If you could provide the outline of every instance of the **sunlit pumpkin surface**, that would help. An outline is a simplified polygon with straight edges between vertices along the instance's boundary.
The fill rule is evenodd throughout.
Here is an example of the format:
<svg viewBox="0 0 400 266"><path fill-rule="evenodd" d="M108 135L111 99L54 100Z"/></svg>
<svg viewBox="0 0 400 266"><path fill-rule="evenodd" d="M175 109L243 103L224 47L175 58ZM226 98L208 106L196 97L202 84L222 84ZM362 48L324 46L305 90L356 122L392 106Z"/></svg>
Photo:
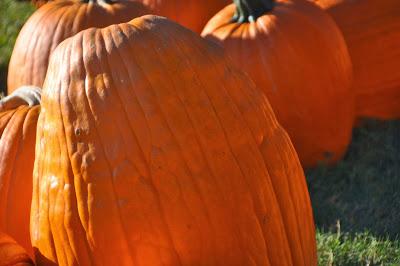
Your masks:
<svg viewBox="0 0 400 266"><path fill-rule="evenodd" d="M88 29L63 42L52 55L42 97L42 109L38 124L31 225L32 238L38 265L48 265L54 262L65 265L316 265L315 233L309 198L303 172L287 134L278 124L267 100L247 76L227 62L221 48L178 25L160 17L145 16L124 24L115 25L101 29Z"/></svg>
<svg viewBox="0 0 400 266"><path fill-rule="evenodd" d="M40 109L39 106L32 107L22 106L13 110L0 113L0 230L10 235L33 256L33 251L31 245L29 230L29 222L32 191L32 177L35 153L36 127Z"/></svg>

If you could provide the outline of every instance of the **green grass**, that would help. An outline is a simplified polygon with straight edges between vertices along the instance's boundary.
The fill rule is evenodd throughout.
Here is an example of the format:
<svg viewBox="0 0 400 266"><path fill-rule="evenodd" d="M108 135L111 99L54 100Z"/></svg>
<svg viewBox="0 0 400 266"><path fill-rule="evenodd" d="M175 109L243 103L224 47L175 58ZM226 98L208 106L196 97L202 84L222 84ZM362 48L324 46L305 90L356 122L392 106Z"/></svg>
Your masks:
<svg viewBox="0 0 400 266"><path fill-rule="evenodd" d="M317 235L319 259L319 265L400 265L400 245L399 241L400 231L400 179L400 121L385 122L367 121L364 125L354 131L352 143L344 160L334 167L321 167L307 172L307 178L314 211L315 219L318 230ZM14 0L0 0L0 91L6 88L6 75L7 66L17 34L26 19L33 11L33 7L28 3L18 2ZM340 231L337 225L340 220Z"/></svg>
<svg viewBox="0 0 400 266"><path fill-rule="evenodd" d="M15 0L0 0L0 93L5 92L6 84L7 71L7 67L12 51L17 35L20 29L23 25L26 20L34 10L33 6L28 2L19 2Z"/></svg>
<svg viewBox="0 0 400 266"><path fill-rule="evenodd" d="M387 239L388 238L378 238L368 232L353 234L337 232L333 232L317 231L317 237L319 260L319 265L338 265L342 266L363 265L400 265L400 242Z"/></svg>
<svg viewBox="0 0 400 266"><path fill-rule="evenodd" d="M383 122L370 120L363 122L361 127L354 130L352 142L344 159L334 167L321 167L307 172L307 179L313 207L316 225L319 229L317 234L319 258L319 265L400 265L400 245L399 241L400 231L400 172L400 121L391 121ZM338 230L338 221L340 225L340 230Z"/></svg>

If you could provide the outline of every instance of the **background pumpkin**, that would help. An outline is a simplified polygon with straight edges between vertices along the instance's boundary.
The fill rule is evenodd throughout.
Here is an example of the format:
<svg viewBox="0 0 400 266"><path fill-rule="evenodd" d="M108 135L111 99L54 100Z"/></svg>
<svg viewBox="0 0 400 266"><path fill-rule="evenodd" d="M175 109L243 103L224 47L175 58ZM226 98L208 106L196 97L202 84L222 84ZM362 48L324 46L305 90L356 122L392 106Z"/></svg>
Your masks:
<svg viewBox="0 0 400 266"><path fill-rule="evenodd" d="M148 13L148 11L141 3L125 1L91 1L87 2L83 1L68 0L64 1L57 1L46 4L35 12L24 25L17 39L9 64L7 81L8 87L8 94L23 85L34 85L42 88L46 73L50 54L56 47L60 43L65 39L76 34L80 31L92 27L102 27L117 23L126 22L135 17Z"/></svg>
<svg viewBox="0 0 400 266"><path fill-rule="evenodd" d="M8 234L18 241L32 256L33 252L30 240L29 225L32 190L32 178L35 152L36 126L40 108L39 106L30 107L28 106L21 106L12 110L0 112L0 230Z"/></svg>
<svg viewBox="0 0 400 266"><path fill-rule="evenodd" d="M350 58L343 37L331 18L313 4L306 1L298 1L282 0L278 1L264 0L241 0L236 2L240 10L233 4L228 6L218 13L209 22L201 35L222 45L235 64L250 75L258 87L264 91L270 101L278 120L288 132L304 167L311 167L323 162L334 162L342 157L350 141L354 117L354 95L350 88L352 79L352 71Z"/></svg>
<svg viewBox="0 0 400 266"><path fill-rule="evenodd" d="M192 32L166 19L154 16L145 16L124 24L115 25L100 29L88 29L66 40L53 53L43 91L42 110L39 118L31 222L32 241L37 250L36 257L40 265L44 259L60 264L155 265L316 265L315 231L305 179L296 154L286 133L278 124L266 99L247 76L228 64L220 47L204 40Z"/></svg>
<svg viewBox="0 0 400 266"><path fill-rule="evenodd" d="M30 2L37 8L38 8L45 4L49 2L48 0L31 0Z"/></svg>
<svg viewBox="0 0 400 266"><path fill-rule="evenodd" d="M353 86L356 93L356 112L359 117L370 117L384 119L389 119L400 118L400 16L398 15L400 11L400 1L396 0L317 0L316 3L325 9L333 18L341 30L347 43L354 68L354 82Z"/></svg>
<svg viewBox="0 0 400 266"><path fill-rule="evenodd" d="M34 264L24 249L19 245L10 237L2 232L0 232L0 266L33 266Z"/></svg>
<svg viewBox="0 0 400 266"><path fill-rule="evenodd" d="M232 1L230 0L160 0L139 0L151 8L154 14L164 16L194 31L195 32L200 33L207 22L213 15L226 5Z"/></svg>

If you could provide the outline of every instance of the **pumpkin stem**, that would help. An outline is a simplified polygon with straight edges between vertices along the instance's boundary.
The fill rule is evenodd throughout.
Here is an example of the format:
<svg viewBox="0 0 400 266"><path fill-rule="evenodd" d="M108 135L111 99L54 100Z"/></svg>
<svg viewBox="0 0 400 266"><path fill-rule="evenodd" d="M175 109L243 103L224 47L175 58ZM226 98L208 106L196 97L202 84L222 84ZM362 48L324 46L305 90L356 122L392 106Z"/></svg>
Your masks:
<svg viewBox="0 0 400 266"><path fill-rule="evenodd" d="M250 22L254 22L258 19L257 18L266 13L272 10L275 4L275 0L233 0L233 2L236 6L236 10L235 14L232 18L233 22L241 23Z"/></svg>
<svg viewBox="0 0 400 266"><path fill-rule="evenodd" d="M3 98L1 98L0 103L0 112L1 112L16 108L22 105L26 105L30 106L39 105L41 101L41 90L39 87L33 86L23 86L21 87L20 87L9 95Z"/></svg>

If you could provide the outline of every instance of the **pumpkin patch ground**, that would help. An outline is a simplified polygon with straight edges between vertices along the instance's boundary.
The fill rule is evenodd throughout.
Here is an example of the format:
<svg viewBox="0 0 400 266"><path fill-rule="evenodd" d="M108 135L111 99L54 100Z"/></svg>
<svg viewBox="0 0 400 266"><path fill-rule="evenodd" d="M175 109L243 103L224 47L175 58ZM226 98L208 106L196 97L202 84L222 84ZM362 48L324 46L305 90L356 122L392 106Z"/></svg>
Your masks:
<svg viewBox="0 0 400 266"><path fill-rule="evenodd" d="M352 141L344 158L336 165L331 167L321 166L307 172L307 181L313 208L317 231L317 241L319 265L400 265L400 215L398 211L400 206L400 121L392 121L386 122L369 120L361 123L360 127L353 131ZM0 0L0 88L5 93L8 64L17 34L25 21L34 9L30 3L11 0Z"/></svg>

